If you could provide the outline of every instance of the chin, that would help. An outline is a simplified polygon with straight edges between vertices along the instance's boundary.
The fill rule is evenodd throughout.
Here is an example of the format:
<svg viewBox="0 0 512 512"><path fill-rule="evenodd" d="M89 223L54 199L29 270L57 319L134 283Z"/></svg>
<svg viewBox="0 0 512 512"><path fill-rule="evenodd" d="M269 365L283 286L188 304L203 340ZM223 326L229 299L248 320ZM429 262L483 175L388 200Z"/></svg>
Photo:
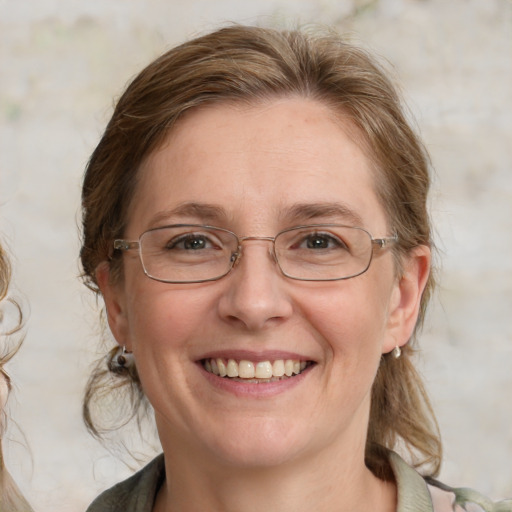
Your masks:
<svg viewBox="0 0 512 512"><path fill-rule="evenodd" d="M265 468L280 466L298 457L304 450L307 444L302 436L291 427L280 422L264 420L264 421L253 420L250 425L241 425L236 429L224 429L222 436L214 445L213 449L217 460L224 460L227 465L250 469Z"/></svg>

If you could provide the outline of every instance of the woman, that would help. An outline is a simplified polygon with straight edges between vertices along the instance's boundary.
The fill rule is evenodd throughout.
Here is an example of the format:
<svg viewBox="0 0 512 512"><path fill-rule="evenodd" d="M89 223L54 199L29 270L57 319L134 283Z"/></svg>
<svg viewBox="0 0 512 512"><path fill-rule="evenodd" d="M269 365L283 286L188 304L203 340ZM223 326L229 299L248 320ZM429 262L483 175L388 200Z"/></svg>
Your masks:
<svg viewBox="0 0 512 512"><path fill-rule="evenodd" d="M392 451L399 445L410 463L429 479L439 473L441 445L436 423L420 380L411 363L411 342L422 320L432 288L430 224L426 207L429 179L426 151L407 123L394 88L372 58L331 34L317 35L235 26L201 37L169 51L142 71L122 96L87 169L83 189L83 241L81 256L86 283L103 296L110 328L118 345L90 380L84 408L86 421L93 434L101 433L92 411L97 397L112 397L108 386L131 389L135 414L146 396L154 411L163 454L131 479L107 491L92 504L89 511L208 511L299 510L445 511L468 497L424 478ZM477 496L484 510L492 506ZM119 376L113 385L107 371Z"/></svg>
<svg viewBox="0 0 512 512"><path fill-rule="evenodd" d="M5 415L4 408L5 408L11 386L11 382L9 376L3 367L14 355L18 347L12 348L9 338L17 332L18 332L21 326L22 316L17 304L10 300L19 312L19 320L15 327L5 327L4 307L7 295L10 281L10 267L9 262L2 246L0 244L0 356L0 472L0 512L31 512L32 509L19 490L16 484L7 470L4 461L1 442L1 435L4 429Z"/></svg>

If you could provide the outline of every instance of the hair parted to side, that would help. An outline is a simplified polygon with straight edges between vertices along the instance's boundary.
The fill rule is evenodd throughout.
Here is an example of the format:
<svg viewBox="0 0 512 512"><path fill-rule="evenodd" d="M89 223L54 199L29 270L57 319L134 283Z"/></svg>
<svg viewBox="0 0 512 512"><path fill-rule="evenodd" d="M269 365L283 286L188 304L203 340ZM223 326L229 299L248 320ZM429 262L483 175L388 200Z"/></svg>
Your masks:
<svg viewBox="0 0 512 512"><path fill-rule="evenodd" d="M22 329L22 310L16 302L7 297L11 274L11 268L3 247L0 244L0 512L34 512L21 493L19 489L7 470L4 461L1 441L5 428L6 415L4 410L11 387L11 380L4 368L5 364L14 356L21 344L22 339L14 340L14 346L12 342L13 336ZM5 326L4 307L6 303L13 305L17 315L14 325Z"/></svg>
<svg viewBox="0 0 512 512"><path fill-rule="evenodd" d="M428 156L421 142L407 121L397 91L379 64L365 51L345 41L332 31L288 31L242 26L231 26L187 42L167 52L149 65L133 80L119 100L112 117L87 166L82 193L83 223L83 241L80 253L86 285L98 292L94 271L101 262L110 261L112 280L122 279L121 259L112 250L113 239L123 238L128 209L137 184L137 174L143 160L162 144L169 132L186 112L210 104L228 102L260 103L274 98L296 96L312 99L328 106L335 116L354 127L354 135L373 164L377 193L387 215L390 229L397 233L399 242L395 249L398 272L401 258L418 245L432 246L430 222L426 204L430 184ZM366 453L367 464L378 475L386 478L386 469L382 464L382 450L404 445L410 451L413 463L429 475L438 474L441 458L441 444L436 421L420 378L411 362L412 347L406 346L399 360L383 357L374 386ZM84 405L86 423L94 434L100 433L90 412L96 395L104 395L112 379L106 378L105 361L91 376ZM421 325L434 284L432 274L423 293L417 328ZM136 384L140 398L143 392L135 375L123 377L131 391Z"/></svg>

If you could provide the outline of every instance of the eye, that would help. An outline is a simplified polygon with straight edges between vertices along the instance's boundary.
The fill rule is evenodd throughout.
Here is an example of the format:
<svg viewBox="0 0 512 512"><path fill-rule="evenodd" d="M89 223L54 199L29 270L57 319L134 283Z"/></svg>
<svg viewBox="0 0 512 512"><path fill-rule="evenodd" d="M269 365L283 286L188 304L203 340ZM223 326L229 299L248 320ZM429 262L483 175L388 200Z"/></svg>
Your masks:
<svg viewBox="0 0 512 512"><path fill-rule="evenodd" d="M300 242L296 244L296 248L304 249L321 250L325 250L332 249L330 250L341 249L348 249L347 245L342 239L331 234L325 233L310 233L303 237Z"/></svg>
<svg viewBox="0 0 512 512"><path fill-rule="evenodd" d="M166 245L165 248L169 250L176 250L195 251L219 248L219 244L215 244L211 238L203 234L188 233L171 239Z"/></svg>

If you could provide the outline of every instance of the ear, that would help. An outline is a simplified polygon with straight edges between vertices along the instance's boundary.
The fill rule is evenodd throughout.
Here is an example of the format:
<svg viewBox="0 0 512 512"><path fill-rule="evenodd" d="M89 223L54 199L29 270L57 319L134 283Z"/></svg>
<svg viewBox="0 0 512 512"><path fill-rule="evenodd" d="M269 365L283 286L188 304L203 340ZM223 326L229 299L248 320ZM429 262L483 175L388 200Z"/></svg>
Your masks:
<svg viewBox="0 0 512 512"><path fill-rule="evenodd" d="M125 296L122 287L119 283L113 283L111 277L110 266L108 262L104 261L95 269L96 280L104 300L107 316L108 323L111 331L114 337L120 346L124 346L131 352L131 342L129 338L129 334L128 323L126 315Z"/></svg>
<svg viewBox="0 0 512 512"><path fill-rule="evenodd" d="M388 317L387 332L382 349L383 354L390 352L397 346L404 346L410 339L413 333L419 313L421 298L427 282L430 271L431 253L427 246L421 245L413 249L402 262L402 274L397 277L392 293Z"/></svg>

